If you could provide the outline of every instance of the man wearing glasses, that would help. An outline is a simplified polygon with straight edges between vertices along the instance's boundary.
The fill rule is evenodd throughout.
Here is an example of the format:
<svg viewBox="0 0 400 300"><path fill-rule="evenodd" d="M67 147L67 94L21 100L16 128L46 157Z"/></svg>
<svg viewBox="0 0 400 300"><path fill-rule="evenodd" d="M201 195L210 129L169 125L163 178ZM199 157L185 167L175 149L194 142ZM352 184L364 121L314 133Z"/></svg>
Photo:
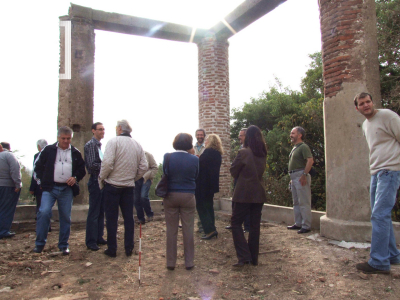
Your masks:
<svg viewBox="0 0 400 300"><path fill-rule="evenodd" d="M104 202L98 181L98 177L100 172L102 159L103 155L101 149L102 145L100 141L104 138L105 129L102 123L97 122L92 125L92 130L93 136L91 140L87 142L84 148L85 164L87 170L90 175L90 178L88 182L89 200L89 209L87 218L86 233L86 237L85 241L87 248L93 251L97 251L100 249L97 245L103 245L108 242L103 238L104 230Z"/></svg>

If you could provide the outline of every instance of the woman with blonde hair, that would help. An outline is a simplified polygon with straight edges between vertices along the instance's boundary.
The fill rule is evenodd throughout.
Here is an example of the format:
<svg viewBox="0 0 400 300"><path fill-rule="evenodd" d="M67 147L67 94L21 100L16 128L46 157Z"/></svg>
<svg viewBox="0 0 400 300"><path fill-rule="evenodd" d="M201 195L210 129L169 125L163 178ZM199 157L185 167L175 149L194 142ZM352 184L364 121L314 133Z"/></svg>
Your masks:
<svg viewBox="0 0 400 300"><path fill-rule="evenodd" d="M205 234L201 239L210 239L219 236L215 226L215 220L213 202L214 194L219 192L219 177L223 151L222 143L218 135L214 134L209 134L206 139L205 143L206 147L204 151L199 158L199 174L196 183L196 206Z"/></svg>

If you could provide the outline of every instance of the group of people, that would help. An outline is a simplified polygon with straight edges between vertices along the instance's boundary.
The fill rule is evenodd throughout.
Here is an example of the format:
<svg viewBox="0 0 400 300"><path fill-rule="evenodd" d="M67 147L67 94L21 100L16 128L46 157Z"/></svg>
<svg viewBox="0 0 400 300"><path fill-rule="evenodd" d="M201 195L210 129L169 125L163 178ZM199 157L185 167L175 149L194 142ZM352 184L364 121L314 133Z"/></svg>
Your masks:
<svg viewBox="0 0 400 300"><path fill-rule="evenodd" d="M86 231L86 244L89 250L98 251L98 245L107 244L108 248L103 253L114 258L117 253L117 232L119 207L124 218L125 235L124 246L126 255L130 256L134 247L134 229L133 206L137 209L138 222L143 224L153 219L148 193L153 179L158 169L153 156L144 150L130 135L132 129L126 120L117 121L116 136L109 141L104 155L101 150L101 140L104 136L105 129L102 123L95 123L92 127L93 138L84 146L85 161L79 151L71 145L72 131L69 127L60 127L58 131L58 142L49 146L45 140L39 140L37 144L39 152L35 155L33 180L30 191L37 198L37 219L35 252L39 253L43 251L50 228L51 209L57 199L60 224L59 242L58 246L65 255L69 254L69 240L73 196L79 194L79 181L86 175L85 166L90 176L88 184L89 192L89 208ZM205 129L197 129L196 134L197 143L193 146L193 137L186 133L178 133L173 142L174 152L164 154L163 169L168 178L168 194L163 200L167 231L166 253L167 269L175 270L177 255L177 238L180 219L182 224L185 266L188 271L194 267L194 217L197 210L204 235L202 239L218 238L213 207L214 194L219 192L220 169L224 152L220 138L215 134L206 135ZM395 203L400 181L400 117L389 109L375 109L371 94L361 93L354 98L355 109L366 118L362 127L370 152L370 170L371 174L370 191L372 233L370 258L367 262L356 265L357 269L365 273L389 273L391 264L400 264L400 252L397 248L391 218L391 211ZM234 183L231 225L225 228L231 229L238 261L233 266L241 267L247 264L258 265L260 226L263 204L267 201L263 177L266 168L267 148L262 132L256 125L241 130L239 136L241 146L230 168ZM295 223L287 228L301 234L311 231L311 171L314 160L310 148L304 143L305 130L298 126L291 129L290 138L293 148L289 156L288 170L293 201ZM10 230L21 187L20 166L8 143L2 142L0 146L0 239L15 236ZM107 240L103 239L104 229L104 211L106 216ZM250 232L247 241L244 232Z"/></svg>

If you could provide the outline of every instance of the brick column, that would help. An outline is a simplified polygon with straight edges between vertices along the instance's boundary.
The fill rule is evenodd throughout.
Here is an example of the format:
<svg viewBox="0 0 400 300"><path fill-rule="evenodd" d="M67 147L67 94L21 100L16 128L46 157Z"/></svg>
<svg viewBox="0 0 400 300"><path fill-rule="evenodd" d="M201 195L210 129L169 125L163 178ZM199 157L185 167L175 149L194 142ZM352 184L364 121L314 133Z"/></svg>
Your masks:
<svg viewBox="0 0 400 300"><path fill-rule="evenodd" d="M227 40L220 40L212 36L204 38L198 45L199 77L199 127L205 129L207 134L217 134L221 139L225 153L222 157L222 162L220 176L220 192L218 197L229 196L231 179L229 170L230 166L230 114L229 91L229 71L228 48L229 45Z"/></svg>
<svg viewBox="0 0 400 300"><path fill-rule="evenodd" d="M71 19L68 17L59 17L64 21L68 20L72 21L71 28L71 79L59 79L59 95L58 118L57 126L68 126L72 128L74 132L72 144L83 153L85 143L92 138L91 126L93 122L93 102L94 80L94 66L95 38L94 27L91 20L74 17ZM74 199L74 204L88 204L87 182L89 177L86 176L80 183L81 194ZM64 42L64 32L61 30L60 41L60 70L62 74L65 67L65 60L64 53L65 49Z"/></svg>
<svg viewBox="0 0 400 300"><path fill-rule="evenodd" d="M370 219L368 146L362 134L361 126L364 119L355 109L353 102L355 94L365 91L372 94L375 104L379 106L380 102L380 89L378 55L375 7L375 0L319 0L320 14L325 93L324 106L325 148L326 170L326 193L327 207L326 216L321 218L321 235L338 240L365 242L371 238L371 232Z"/></svg>

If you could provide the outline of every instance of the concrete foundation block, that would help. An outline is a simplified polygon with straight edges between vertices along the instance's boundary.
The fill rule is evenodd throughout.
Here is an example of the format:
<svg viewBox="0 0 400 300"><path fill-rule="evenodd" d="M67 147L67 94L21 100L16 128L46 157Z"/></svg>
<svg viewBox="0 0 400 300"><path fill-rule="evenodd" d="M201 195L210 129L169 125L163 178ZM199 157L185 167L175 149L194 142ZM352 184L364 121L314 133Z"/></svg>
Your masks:
<svg viewBox="0 0 400 300"><path fill-rule="evenodd" d="M345 221L343 220L330 218L326 216L322 216L320 221L321 225L320 230L320 235L329 238L341 241L354 242L371 242L372 226L370 222L350 221ZM400 239L400 222L393 222L393 226L396 242L399 243Z"/></svg>

